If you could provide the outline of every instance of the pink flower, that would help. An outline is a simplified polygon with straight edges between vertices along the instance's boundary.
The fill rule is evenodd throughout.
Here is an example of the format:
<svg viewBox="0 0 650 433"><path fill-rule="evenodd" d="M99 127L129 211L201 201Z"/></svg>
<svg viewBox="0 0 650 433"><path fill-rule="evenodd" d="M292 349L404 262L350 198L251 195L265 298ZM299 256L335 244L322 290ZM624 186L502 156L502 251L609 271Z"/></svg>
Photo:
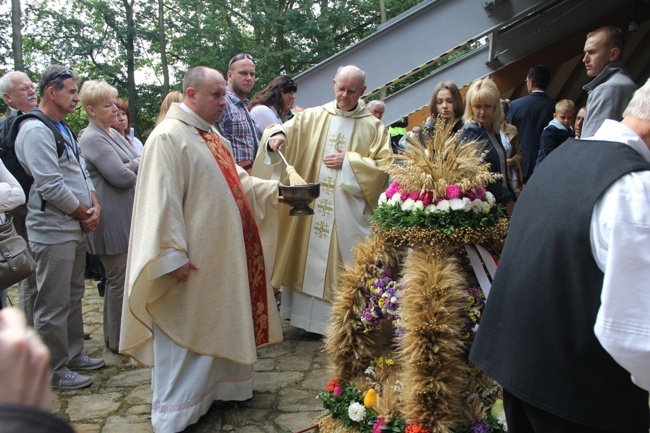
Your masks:
<svg viewBox="0 0 650 433"><path fill-rule="evenodd" d="M453 184L446 187L446 197L448 200L461 198L462 194L461 188L457 185Z"/></svg>
<svg viewBox="0 0 650 433"><path fill-rule="evenodd" d="M386 197L390 199L395 193L399 192L400 187L399 183L395 182L393 182L386 191Z"/></svg>
<svg viewBox="0 0 650 433"><path fill-rule="evenodd" d="M467 192L467 195L469 199L473 201L474 199L482 200L485 198L486 190L481 186L475 186Z"/></svg>
<svg viewBox="0 0 650 433"><path fill-rule="evenodd" d="M372 428L372 433L382 433L382 429L381 428L386 425L386 423L384 419L379 417L380 418L377 418Z"/></svg>
<svg viewBox="0 0 650 433"><path fill-rule="evenodd" d="M420 194L420 199L425 207L432 203L433 197L433 193L430 191L424 191L424 192Z"/></svg>
<svg viewBox="0 0 650 433"><path fill-rule="evenodd" d="M342 395L342 389L340 385L336 385L332 393L333 396L337 397Z"/></svg>
<svg viewBox="0 0 650 433"><path fill-rule="evenodd" d="M409 198L415 201L419 200L420 194L417 192L412 192L408 194L408 198Z"/></svg>

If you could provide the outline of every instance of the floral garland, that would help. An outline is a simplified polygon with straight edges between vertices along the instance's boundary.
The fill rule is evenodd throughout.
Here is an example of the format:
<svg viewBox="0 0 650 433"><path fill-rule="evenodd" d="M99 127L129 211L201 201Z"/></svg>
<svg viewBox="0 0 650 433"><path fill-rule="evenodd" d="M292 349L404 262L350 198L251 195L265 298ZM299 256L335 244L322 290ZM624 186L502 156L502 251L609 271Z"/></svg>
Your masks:
<svg viewBox="0 0 650 433"><path fill-rule="evenodd" d="M408 424L400 418L379 416L374 409L377 402L376 393L373 388L366 392L364 398L362 392L354 385L333 379L326 385L326 390L319 393L318 397L323 401L323 405L333 419L341 422L346 429L355 429L361 433L432 433L427 427L416 423ZM493 405L486 419L476 422L469 426L454 430L453 433L502 433L507 432L503 403L502 399L497 399Z"/></svg>
<svg viewBox="0 0 650 433"><path fill-rule="evenodd" d="M332 321L324 342L332 363L333 379L319 396L326 410L319 423L321 433L500 433L506 431L499 385L466 360L482 313L484 297L468 269L468 263L462 248L464 244L479 244L498 254L509 225L503 207L485 187L498 179L485 161L486 151L479 142L463 142L439 121L432 141L411 144L386 170L394 182L381 196L372 218L373 234L355 249L355 264L341 275L339 293L332 307Z"/></svg>
<svg viewBox="0 0 650 433"><path fill-rule="evenodd" d="M496 203L494 196L482 186L475 186L463 191L460 186L453 184L446 187L444 196L434 197L434 193L428 190L418 191L407 191L397 182L393 182L387 190L380 195L378 206L373 215L372 220L384 228L396 227L403 228L419 227L430 230L439 230L450 236L455 229L468 228L485 228L495 225L503 216L503 207Z"/></svg>

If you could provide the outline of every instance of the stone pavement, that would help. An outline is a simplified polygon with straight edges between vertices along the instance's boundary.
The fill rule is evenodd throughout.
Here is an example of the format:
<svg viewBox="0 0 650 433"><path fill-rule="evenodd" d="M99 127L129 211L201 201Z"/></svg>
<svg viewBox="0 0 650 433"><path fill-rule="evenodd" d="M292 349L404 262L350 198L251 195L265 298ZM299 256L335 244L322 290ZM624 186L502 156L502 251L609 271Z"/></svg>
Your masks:
<svg viewBox="0 0 650 433"><path fill-rule="evenodd" d="M316 398L318 392L324 389L329 379L327 368L328 362L321 340L285 323L284 328L284 341L280 344L262 348L258 352L258 362L255 367L254 398L245 402L215 402L207 413L195 424L185 429L186 433L294 433L312 426L315 418L323 411L321 401ZM94 357L102 357L106 363L105 368L92 372L83 372L93 377L94 383L90 388L74 391L53 390L53 410L71 422L79 433L153 433L150 421L151 399L151 369L134 366L129 358L114 354L104 347L102 327L103 298L99 297L93 281L87 280L83 306L85 331L91 331L92 337L85 344L85 353ZM11 287L9 296L14 305L18 306L16 289Z"/></svg>

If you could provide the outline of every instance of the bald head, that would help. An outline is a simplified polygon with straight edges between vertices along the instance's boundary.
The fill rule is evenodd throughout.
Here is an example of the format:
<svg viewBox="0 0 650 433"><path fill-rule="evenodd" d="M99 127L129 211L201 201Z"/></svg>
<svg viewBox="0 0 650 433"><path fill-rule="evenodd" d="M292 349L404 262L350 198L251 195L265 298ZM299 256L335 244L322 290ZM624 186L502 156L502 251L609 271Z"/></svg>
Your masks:
<svg viewBox="0 0 650 433"><path fill-rule="evenodd" d="M351 111L356 107L360 97L362 96L366 89L365 82L366 77L365 72L355 66L350 65L339 68L333 82L336 102L338 107L345 111Z"/></svg>
<svg viewBox="0 0 650 433"><path fill-rule="evenodd" d="M183 81L184 101L185 105L193 111L200 117L207 122L213 124L217 122L221 116L226 105L226 82L220 71L202 66L198 66L189 70L186 74Z"/></svg>

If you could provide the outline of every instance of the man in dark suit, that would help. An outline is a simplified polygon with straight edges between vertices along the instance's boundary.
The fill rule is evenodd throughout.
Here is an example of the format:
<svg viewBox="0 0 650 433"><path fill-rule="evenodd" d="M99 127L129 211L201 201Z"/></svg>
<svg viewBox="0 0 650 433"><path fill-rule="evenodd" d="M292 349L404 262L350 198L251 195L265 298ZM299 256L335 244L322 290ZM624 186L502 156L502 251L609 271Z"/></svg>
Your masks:
<svg viewBox="0 0 650 433"><path fill-rule="evenodd" d="M529 69L526 81L529 95L525 97L512 101L510 112L508 116L508 123L515 125L519 132L523 157L522 170L525 183L532 174L539 150L541 134L545 126L552 120L555 106L555 101L546 94L546 89L550 81L550 70L544 65L535 65Z"/></svg>

